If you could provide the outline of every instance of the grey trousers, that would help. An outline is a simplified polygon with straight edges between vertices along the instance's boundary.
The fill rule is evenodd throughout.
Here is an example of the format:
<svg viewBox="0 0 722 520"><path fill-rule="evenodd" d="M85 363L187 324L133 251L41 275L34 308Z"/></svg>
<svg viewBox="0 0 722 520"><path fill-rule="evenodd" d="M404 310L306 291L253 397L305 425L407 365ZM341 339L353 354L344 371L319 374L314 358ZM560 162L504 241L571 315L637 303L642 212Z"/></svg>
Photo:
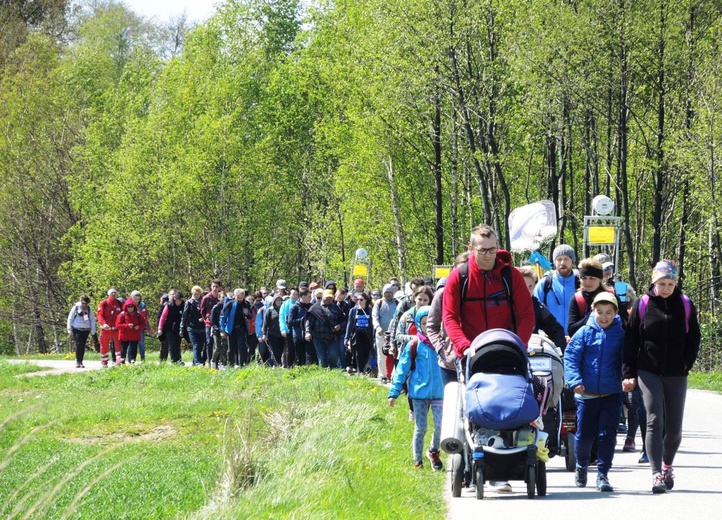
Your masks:
<svg viewBox="0 0 722 520"><path fill-rule="evenodd" d="M643 400L647 413L647 429L645 439L646 448L653 473L661 473L663 464L672 465L682 438L682 428L687 387L687 376L668 377L657 375L647 371L638 370L638 383L642 391Z"/></svg>

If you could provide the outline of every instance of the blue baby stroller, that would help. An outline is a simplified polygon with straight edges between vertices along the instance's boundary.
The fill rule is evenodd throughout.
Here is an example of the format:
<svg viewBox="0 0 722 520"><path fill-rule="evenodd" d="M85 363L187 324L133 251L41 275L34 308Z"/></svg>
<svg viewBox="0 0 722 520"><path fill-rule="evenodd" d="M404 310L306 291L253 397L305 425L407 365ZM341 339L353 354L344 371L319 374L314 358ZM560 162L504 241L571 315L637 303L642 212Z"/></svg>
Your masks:
<svg viewBox="0 0 722 520"><path fill-rule="evenodd" d="M445 402L445 411L451 416L463 409L463 434L460 430L454 437L464 437L456 442L452 439L442 439L442 449L451 453L452 496L460 496L462 486L475 485L477 499L483 499L485 481L522 480L527 484L527 498L546 495L546 464L537 458L538 446L546 450L546 435L536 427L544 403L538 402L534 389L534 382L526 347L518 336L505 329L492 329L481 334L473 341L462 362L465 366L461 384L451 383L445 388L445 399L456 391L459 400ZM444 437L444 427L442 423L442 437Z"/></svg>

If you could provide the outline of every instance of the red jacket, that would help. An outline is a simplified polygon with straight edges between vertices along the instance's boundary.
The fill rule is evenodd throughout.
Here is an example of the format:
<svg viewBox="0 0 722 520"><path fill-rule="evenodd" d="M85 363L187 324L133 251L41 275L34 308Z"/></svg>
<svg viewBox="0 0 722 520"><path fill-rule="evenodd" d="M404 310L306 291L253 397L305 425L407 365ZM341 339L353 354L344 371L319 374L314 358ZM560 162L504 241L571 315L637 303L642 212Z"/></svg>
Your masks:
<svg viewBox="0 0 722 520"><path fill-rule="evenodd" d="M503 328L514 331L511 307L508 301L491 299L485 300L474 300L478 298L485 298L497 293L506 294L505 286L502 276L502 268L510 265L512 285L511 291L517 326L516 333L524 343L528 343L534 327L534 311L531 297L522 274L512 266L512 259L510 253L500 249L497 253L497 257L494 267L491 271L481 271L473 257L469 260L468 280L466 298L462 308L461 303L460 272L455 268L448 277L443 299L443 324L458 356L462 357L472 342L480 333L493 328Z"/></svg>
<svg viewBox="0 0 722 520"><path fill-rule="evenodd" d="M115 330L117 317L119 316L122 311L121 304L117 299L113 299L109 298L102 300L99 304L97 312L97 320L100 325L107 325L111 327L111 330Z"/></svg>
<svg viewBox="0 0 722 520"><path fill-rule="evenodd" d="M140 341L142 332L146 326L146 321L143 315L138 312L134 302L130 299L128 299L123 306L123 311L117 316L116 325L119 331L119 341ZM132 313L127 310L131 306L136 309Z"/></svg>
<svg viewBox="0 0 722 520"><path fill-rule="evenodd" d="M204 322L206 327L211 327L211 322L210 315L211 311L215 305L219 302L219 299L214 297L212 292L210 292L201 298L200 311L202 318L203 316Z"/></svg>

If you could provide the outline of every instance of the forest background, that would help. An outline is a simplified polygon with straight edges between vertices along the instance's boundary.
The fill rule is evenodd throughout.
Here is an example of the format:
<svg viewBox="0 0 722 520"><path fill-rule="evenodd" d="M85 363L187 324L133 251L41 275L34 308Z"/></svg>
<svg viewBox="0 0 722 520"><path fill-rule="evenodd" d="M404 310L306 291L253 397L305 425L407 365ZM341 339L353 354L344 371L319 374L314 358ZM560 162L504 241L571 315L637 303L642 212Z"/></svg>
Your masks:
<svg viewBox="0 0 722 520"><path fill-rule="evenodd" d="M722 137L722 0L226 0L207 21L193 26L181 17L164 24L152 23L113 1L3 0L0 6L0 206L0 353L53 352L66 342L65 321L69 307L84 291L97 303L111 285L125 293L139 288L150 304L171 286L186 289L218 277L229 287L259 287L276 279L346 281L355 249L368 249L373 287L392 276L428 275L433 264L449 264L465 246L470 228L484 221L499 229L502 245L509 247L507 217L515 207L546 198L557 204L558 236L541 251L548 256L555 244L568 242L582 255L583 218L596 194L612 197L623 222L619 272L642 293L648 285L651 267L660 257L678 260L684 288L697 305L704 328L706 352L701 368L719 367L721 262L716 148Z"/></svg>

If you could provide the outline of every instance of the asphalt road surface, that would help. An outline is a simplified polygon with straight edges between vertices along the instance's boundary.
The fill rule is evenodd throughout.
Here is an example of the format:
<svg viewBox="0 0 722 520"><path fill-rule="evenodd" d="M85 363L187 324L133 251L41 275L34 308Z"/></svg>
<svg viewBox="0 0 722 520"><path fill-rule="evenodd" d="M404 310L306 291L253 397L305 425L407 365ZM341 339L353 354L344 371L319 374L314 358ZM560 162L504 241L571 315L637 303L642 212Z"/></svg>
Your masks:
<svg viewBox="0 0 722 520"><path fill-rule="evenodd" d="M550 519L555 518L570 519L641 520L652 519L689 520L722 518L722 395L704 391L690 390L687 395L682 443L675 459L675 485L673 490L659 495L651 494L652 474L649 464L638 464L642 440L637 433L637 453L625 453L621 452L624 436L618 435L613 467L609 473L609 479L615 490L611 493L601 493L595 489L596 472L589 470L589 485L585 488L575 488L573 473L565 470L563 457L556 456L547 465L548 496L528 499L524 481L511 481L513 492L509 494L496 494L487 484L483 500L476 500L474 488L464 488L460 498L452 498L450 483L446 485L445 495L448 505L448 520L505 520L509 518Z"/></svg>

